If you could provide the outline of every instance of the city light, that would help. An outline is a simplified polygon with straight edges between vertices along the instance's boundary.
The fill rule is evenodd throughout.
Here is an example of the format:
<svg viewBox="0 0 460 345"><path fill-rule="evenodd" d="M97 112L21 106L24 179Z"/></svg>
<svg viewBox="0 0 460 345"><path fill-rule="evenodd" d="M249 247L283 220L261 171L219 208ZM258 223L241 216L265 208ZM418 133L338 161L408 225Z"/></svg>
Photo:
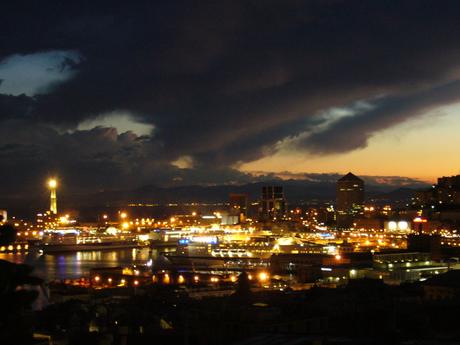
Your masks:
<svg viewBox="0 0 460 345"><path fill-rule="evenodd" d="M48 180L48 184L49 188L53 189L56 188L57 188L57 180L53 178Z"/></svg>
<svg viewBox="0 0 460 345"><path fill-rule="evenodd" d="M267 281L269 277L268 273L264 272L260 272L258 275L258 278L260 282L265 282Z"/></svg>
<svg viewBox="0 0 460 345"><path fill-rule="evenodd" d="M63 216L59 218L59 222L62 224L68 224L69 222L69 215L64 215L66 216Z"/></svg>
<svg viewBox="0 0 460 345"><path fill-rule="evenodd" d="M170 276L168 276L170 275L166 273L163 278L163 283L166 284L170 284L171 280Z"/></svg>

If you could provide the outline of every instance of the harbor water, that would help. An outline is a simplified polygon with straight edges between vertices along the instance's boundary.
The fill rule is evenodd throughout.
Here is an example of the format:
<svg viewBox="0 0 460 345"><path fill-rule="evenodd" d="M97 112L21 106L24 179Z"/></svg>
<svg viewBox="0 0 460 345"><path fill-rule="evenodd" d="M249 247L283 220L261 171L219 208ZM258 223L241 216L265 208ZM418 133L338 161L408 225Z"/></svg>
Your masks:
<svg viewBox="0 0 460 345"><path fill-rule="evenodd" d="M150 258L155 258L157 251L152 251L148 248L140 248L136 249L122 249L98 251L93 251L69 252L52 254L22 253L0 254L0 259L16 263L26 263L34 268L34 275L41 277L47 281L71 279L77 279L88 275L91 268L128 266L134 264L146 264Z"/></svg>

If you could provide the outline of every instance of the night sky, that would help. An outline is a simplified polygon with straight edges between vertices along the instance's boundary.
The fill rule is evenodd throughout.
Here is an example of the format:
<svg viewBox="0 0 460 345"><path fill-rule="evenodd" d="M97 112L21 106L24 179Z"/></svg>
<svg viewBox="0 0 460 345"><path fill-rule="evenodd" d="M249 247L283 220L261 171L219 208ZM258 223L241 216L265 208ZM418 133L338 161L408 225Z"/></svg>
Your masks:
<svg viewBox="0 0 460 345"><path fill-rule="evenodd" d="M0 152L2 192L22 194L43 188L45 179L52 175L75 190L130 188L150 184L164 186L188 184L240 183L257 180L253 174L281 173L285 176L300 176L304 173L345 173L350 170L361 175L402 176L432 180L438 175L459 174L460 113L460 3L456 1L187 1L112 2L31 1L15 5L2 5L0 16Z"/></svg>

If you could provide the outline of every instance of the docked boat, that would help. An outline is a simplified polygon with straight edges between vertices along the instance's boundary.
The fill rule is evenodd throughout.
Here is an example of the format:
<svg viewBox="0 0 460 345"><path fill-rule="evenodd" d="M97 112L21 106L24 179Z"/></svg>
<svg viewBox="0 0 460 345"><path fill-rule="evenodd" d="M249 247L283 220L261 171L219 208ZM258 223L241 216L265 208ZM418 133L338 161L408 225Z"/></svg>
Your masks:
<svg viewBox="0 0 460 345"><path fill-rule="evenodd" d="M106 233L96 235L84 233L74 229L64 229L62 230L45 232L40 248L45 253L51 253L79 251L107 250L129 248L136 248L142 246L136 235L128 234L118 235L104 234Z"/></svg>

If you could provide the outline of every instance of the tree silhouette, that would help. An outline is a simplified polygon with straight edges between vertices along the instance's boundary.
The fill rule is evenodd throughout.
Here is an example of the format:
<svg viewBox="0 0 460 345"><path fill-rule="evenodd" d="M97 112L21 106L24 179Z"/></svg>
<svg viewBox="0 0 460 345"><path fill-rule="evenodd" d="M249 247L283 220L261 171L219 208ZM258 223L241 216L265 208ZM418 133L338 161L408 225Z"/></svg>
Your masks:
<svg viewBox="0 0 460 345"><path fill-rule="evenodd" d="M252 297L252 293L250 287L250 281L248 275L244 270L238 277L238 279L235 293L232 296L238 301L242 303L248 303L251 301Z"/></svg>
<svg viewBox="0 0 460 345"><path fill-rule="evenodd" d="M0 226L0 246L6 246L12 243L16 240L16 230L12 225L8 224L3 224L5 225ZM4 216L0 216L2 219L3 217Z"/></svg>
<svg viewBox="0 0 460 345"><path fill-rule="evenodd" d="M4 260L0 260L0 304L2 311L0 314L0 338L2 344L28 344L32 342L32 329L30 325L30 321L27 315L31 309L31 305L38 295L38 292L27 288L29 286L36 286L41 284L42 280L36 277L30 275L33 269L30 266L22 264L15 264ZM5 246L12 244L16 238L16 231L14 227L8 224L0 226L0 245Z"/></svg>

